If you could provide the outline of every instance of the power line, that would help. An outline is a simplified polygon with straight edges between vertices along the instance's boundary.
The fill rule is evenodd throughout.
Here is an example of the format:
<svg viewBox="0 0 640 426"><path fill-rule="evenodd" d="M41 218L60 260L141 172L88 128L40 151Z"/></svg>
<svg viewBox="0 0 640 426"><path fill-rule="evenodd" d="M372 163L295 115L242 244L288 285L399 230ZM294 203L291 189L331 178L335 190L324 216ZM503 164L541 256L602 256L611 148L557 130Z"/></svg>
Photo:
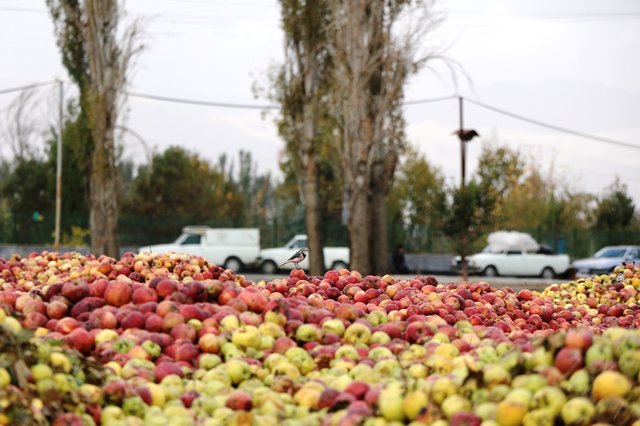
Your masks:
<svg viewBox="0 0 640 426"><path fill-rule="evenodd" d="M10 88L4 89L0 89L0 95L27 90L38 87L49 85L56 83L55 81L50 81L48 82L36 83L28 85Z"/></svg>
<svg viewBox="0 0 640 426"><path fill-rule="evenodd" d="M280 109L280 106L271 104L272 105L259 105L235 103L222 102L198 100L163 96L159 95L148 94L132 92L127 92L128 96L160 101L168 102L204 106L222 107L225 108L261 110L268 109ZM440 97L421 99L403 102L403 105L412 105L438 102L458 98L454 95Z"/></svg>
<svg viewBox="0 0 640 426"><path fill-rule="evenodd" d="M640 150L640 146L633 144L614 140L593 135L547 123L534 119L530 118L502 109L471 99L465 97L461 97L465 100L480 107L527 122L533 124L569 134L593 140L599 142L625 148L628 148L636 150Z"/></svg>
<svg viewBox="0 0 640 426"><path fill-rule="evenodd" d="M448 95L450 96L445 96L433 98L420 99L407 101L406 101L401 104L406 106L421 104L437 102L454 99L458 97L454 95Z"/></svg>
<svg viewBox="0 0 640 426"><path fill-rule="evenodd" d="M431 98L413 100L402 102L406 106L438 102L461 98L473 104L489 110L539 126L544 127L565 133L624 148L640 150L640 146L633 144L614 140L597 136L547 123L511 112L470 98L454 95ZM261 105L210 101L181 98L149 94L133 92L125 92L128 96L145 99L174 103L203 106L238 109L261 110L273 110L281 108L277 105L269 104ZM0 95L3 94L26 90L55 83L55 81L51 81L0 90Z"/></svg>
<svg viewBox="0 0 640 426"><path fill-rule="evenodd" d="M258 110L273 109L279 109L280 107L276 105L258 105L234 103L221 102L198 100L172 97L130 92L125 92L128 96L139 98L168 102L186 104L204 106L208 106L225 108L244 109Z"/></svg>
<svg viewBox="0 0 640 426"><path fill-rule="evenodd" d="M31 8L9 7L0 7L0 11L16 12L29 13L46 14L49 12L48 11L40 9Z"/></svg>

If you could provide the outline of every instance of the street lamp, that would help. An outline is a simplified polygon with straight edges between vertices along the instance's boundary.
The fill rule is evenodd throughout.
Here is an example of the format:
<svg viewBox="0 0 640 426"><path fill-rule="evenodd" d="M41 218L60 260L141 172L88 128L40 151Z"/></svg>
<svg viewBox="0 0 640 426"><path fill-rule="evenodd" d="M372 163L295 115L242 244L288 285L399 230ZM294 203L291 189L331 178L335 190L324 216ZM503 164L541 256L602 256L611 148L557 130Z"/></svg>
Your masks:
<svg viewBox="0 0 640 426"><path fill-rule="evenodd" d="M477 131L473 129L465 129L463 123L463 99L460 95L458 98L459 104L459 129L453 132L453 134L457 135L460 141L461 155L461 183L460 187L462 196L464 195L466 168L466 144L479 135ZM466 259L467 239L468 236L466 230L461 235L461 252L462 280L466 281L468 277L468 271Z"/></svg>

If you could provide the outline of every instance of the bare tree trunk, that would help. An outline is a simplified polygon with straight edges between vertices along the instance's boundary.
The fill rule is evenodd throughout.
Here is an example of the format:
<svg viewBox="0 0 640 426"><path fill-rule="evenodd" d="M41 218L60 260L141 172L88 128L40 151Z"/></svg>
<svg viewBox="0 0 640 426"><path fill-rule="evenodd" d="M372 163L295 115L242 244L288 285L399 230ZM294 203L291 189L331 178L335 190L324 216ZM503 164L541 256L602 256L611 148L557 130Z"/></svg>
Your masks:
<svg viewBox="0 0 640 426"><path fill-rule="evenodd" d="M113 132L112 128L103 134L104 140L96 139L96 146L93 153L92 162L92 172L90 180L90 214L91 252L97 255L104 254L113 257L119 256L119 247L117 237L118 205L118 175L115 160L115 154Z"/></svg>
<svg viewBox="0 0 640 426"><path fill-rule="evenodd" d="M118 8L116 0L107 0L103 2L96 0L86 0L87 25L85 31L86 51L91 78L90 87L89 118L95 146L92 155L92 174L90 180L90 216L91 248L94 255L105 254L114 257L118 257L117 225L118 211L118 175L116 166L114 132L117 119L117 89L125 71L118 68L117 53L116 33L118 17Z"/></svg>
<svg viewBox="0 0 640 426"><path fill-rule="evenodd" d="M367 193L368 185L364 185L350 195L350 203L348 227L350 245L350 269L359 271L363 274L368 274L372 271L370 259L370 205L369 198Z"/></svg>
<svg viewBox="0 0 640 426"><path fill-rule="evenodd" d="M321 226L321 219L317 167L316 162L312 160L307 162L305 170L306 177L303 190L305 202L305 223L307 232L309 248L309 255L310 268L309 273L313 275L319 275L323 273L325 268L324 263L324 259Z"/></svg>
<svg viewBox="0 0 640 426"><path fill-rule="evenodd" d="M378 162L372 167L371 180L371 206L370 210L371 218L371 222L370 226L371 232L370 239L372 274L381 275L389 272L389 261L388 238L386 201L388 192L387 177L385 176L383 163Z"/></svg>
<svg viewBox="0 0 640 426"><path fill-rule="evenodd" d="M303 176L302 189L305 205L305 220L309 249L309 262L310 266L309 273L313 275L321 275L324 271L324 258L322 238L319 181L316 156L313 143L316 136L317 122L315 92L312 96L308 96L303 107L303 139L300 144L299 155L304 169L300 172ZM313 71L307 71L304 82L307 93L312 92L315 85L312 79Z"/></svg>

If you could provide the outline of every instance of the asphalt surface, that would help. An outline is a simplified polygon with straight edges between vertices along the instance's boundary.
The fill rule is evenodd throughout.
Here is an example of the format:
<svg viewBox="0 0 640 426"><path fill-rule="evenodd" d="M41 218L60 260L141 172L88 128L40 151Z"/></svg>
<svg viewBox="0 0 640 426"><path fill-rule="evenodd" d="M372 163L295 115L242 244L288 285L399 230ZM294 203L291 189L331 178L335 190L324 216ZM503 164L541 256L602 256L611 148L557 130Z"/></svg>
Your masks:
<svg viewBox="0 0 640 426"><path fill-rule="evenodd" d="M510 277L497 277L469 276L467 282L478 282L482 281L487 282L497 288L510 287L514 289L520 289L541 290L553 283L566 282L566 279L552 279L532 278L528 277L524 278ZM258 273L245 273L244 276L248 279L255 282L262 280L269 281L287 276L287 274L279 274L269 275ZM433 275L440 284L458 283L462 282L461 276L451 275ZM412 279L417 275L393 275L397 279Z"/></svg>

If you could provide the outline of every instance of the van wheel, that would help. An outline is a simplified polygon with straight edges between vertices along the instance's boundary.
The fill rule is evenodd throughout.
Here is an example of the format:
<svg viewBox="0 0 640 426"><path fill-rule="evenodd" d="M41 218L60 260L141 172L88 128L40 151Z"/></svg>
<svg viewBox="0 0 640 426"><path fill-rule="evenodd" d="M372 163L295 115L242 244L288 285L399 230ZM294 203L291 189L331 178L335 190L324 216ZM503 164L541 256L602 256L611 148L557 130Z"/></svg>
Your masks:
<svg viewBox="0 0 640 426"><path fill-rule="evenodd" d="M496 268L494 266L490 265L491 266L487 266L484 271L484 275L488 277L494 277L498 276L498 272Z"/></svg>
<svg viewBox="0 0 640 426"><path fill-rule="evenodd" d="M233 271L233 272L237 272L241 270L243 265L241 261L238 258L234 257L229 257L225 262L223 266L225 269L229 269Z"/></svg>
<svg viewBox="0 0 640 426"><path fill-rule="evenodd" d="M275 274L277 271L277 266L273 261L267 260L262 263L260 268L262 273L269 274Z"/></svg>
<svg viewBox="0 0 640 426"><path fill-rule="evenodd" d="M555 274L552 268L550 267L545 267L542 272L541 275L542 278L547 279L553 279L555 276Z"/></svg>
<svg viewBox="0 0 640 426"><path fill-rule="evenodd" d="M341 261L335 261L332 265L332 269L334 270L347 269L348 265L345 263Z"/></svg>

